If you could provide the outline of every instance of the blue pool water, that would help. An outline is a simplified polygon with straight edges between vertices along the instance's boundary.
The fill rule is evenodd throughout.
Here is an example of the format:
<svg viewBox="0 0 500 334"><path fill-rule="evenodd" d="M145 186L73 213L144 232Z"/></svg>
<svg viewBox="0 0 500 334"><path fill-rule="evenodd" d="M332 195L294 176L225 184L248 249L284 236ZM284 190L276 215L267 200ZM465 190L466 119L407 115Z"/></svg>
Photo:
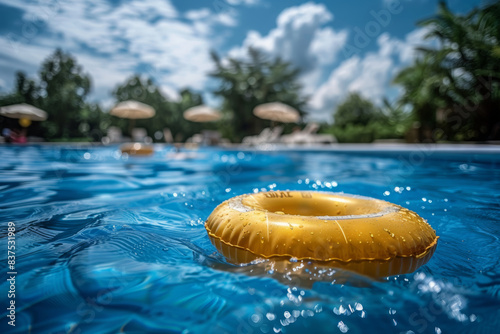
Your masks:
<svg viewBox="0 0 500 334"><path fill-rule="evenodd" d="M171 147L157 147L154 157L121 157L117 147L47 146L0 146L1 302L0 333L114 333L118 332L199 333L492 333L500 331L500 223L500 159L497 153L441 152L432 146L391 152L368 149L356 152L298 151L248 151L216 149L202 149L175 155ZM427 219L440 237L433 259L413 273L375 281L345 272L333 272L332 277L304 285L305 278L289 278L284 273L263 271L260 263L239 267L227 263L210 243L203 222L220 202L239 194L285 189L342 192L383 199L407 207ZM15 297L8 298L7 266L8 222L15 224ZM15 327L8 325L8 302L15 300Z"/></svg>

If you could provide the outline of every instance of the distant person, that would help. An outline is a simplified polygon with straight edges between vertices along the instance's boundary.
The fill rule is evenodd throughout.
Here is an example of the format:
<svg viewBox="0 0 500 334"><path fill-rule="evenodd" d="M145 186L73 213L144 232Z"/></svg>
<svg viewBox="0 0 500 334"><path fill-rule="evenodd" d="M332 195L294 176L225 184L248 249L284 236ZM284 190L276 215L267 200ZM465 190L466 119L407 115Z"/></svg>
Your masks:
<svg viewBox="0 0 500 334"><path fill-rule="evenodd" d="M18 143L23 144L27 142L26 133L25 129L21 130L13 129L10 134L11 142L14 143Z"/></svg>
<svg viewBox="0 0 500 334"><path fill-rule="evenodd" d="M11 143L11 135L12 131L8 128L4 128L2 131L2 135L5 139L6 144L7 143Z"/></svg>

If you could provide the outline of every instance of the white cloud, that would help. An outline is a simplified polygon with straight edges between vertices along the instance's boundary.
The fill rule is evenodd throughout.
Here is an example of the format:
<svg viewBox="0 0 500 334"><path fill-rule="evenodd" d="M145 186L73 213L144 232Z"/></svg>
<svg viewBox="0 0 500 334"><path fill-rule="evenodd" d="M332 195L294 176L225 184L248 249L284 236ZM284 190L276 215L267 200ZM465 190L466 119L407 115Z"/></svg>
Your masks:
<svg viewBox="0 0 500 334"><path fill-rule="evenodd" d="M159 88L162 94L170 100L173 101L177 101L177 102L181 101L181 97L178 90L173 87L164 85L163 85L159 87Z"/></svg>
<svg viewBox="0 0 500 334"><path fill-rule="evenodd" d="M346 60L331 73L329 78L317 91L312 97L310 102L310 106L314 112L314 114L321 114L319 115L310 115L314 118L320 117L324 119L328 119L328 113L332 113L334 105L339 103L341 98L349 93L348 87L349 83L355 79L359 69L361 60L358 56L355 56Z"/></svg>
<svg viewBox="0 0 500 334"><path fill-rule="evenodd" d="M316 31L310 47L310 54L316 56L318 61L320 65L326 65L330 64L334 62L338 53L340 49L345 43L348 35L346 31L336 32L332 29L328 27L323 29Z"/></svg>
<svg viewBox="0 0 500 334"><path fill-rule="evenodd" d="M213 31L216 26L236 26L235 11L223 12L216 14L207 8L180 14L169 0L138 0L118 4L114 6L107 2L58 2L49 4L44 0L22 3L11 0L0 0L0 3L21 9L24 13L22 27L14 34L0 36L0 69L2 76L14 74L1 65L1 60L10 62L10 67L25 71L32 77L42 61L58 47L74 55L87 72L92 75L94 86L94 99L107 99L110 91L119 83L145 66L152 69L150 73L156 78L162 90L175 98L175 91L182 88L203 89L208 79L206 75L212 68L212 62L209 57L209 51L217 46L223 37L214 38Z"/></svg>
<svg viewBox="0 0 500 334"><path fill-rule="evenodd" d="M234 48L228 53L231 57L244 58L249 47L256 48L273 57L280 57L302 70L302 81L306 93L312 92L317 85L324 66L332 64L347 40L347 31L343 30L336 32L330 27L322 27L333 20L333 16L323 4L316 4L310 2L302 5L285 9L277 18L276 27L263 36L258 31L249 31L242 45Z"/></svg>
<svg viewBox="0 0 500 334"><path fill-rule="evenodd" d="M194 21L197 20L204 19L208 18L211 14L211 11L207 8L203 8L201 9L191 10L187 12L186 12L185 16L189 19Z"/></svg>
<svg viewBox="0 0 500 334"><path fill-rule="evenodd" d="M237 22L235 16L230 14L230 13L225 12L227 13L220 13L215 16L215 22L226 26L233 27L237 25Z"/></svg>
<svg viewBox="0 0 500 334"><path fill-rule="evenodd" d="M204 35L208 35L212 33L213 27L220 25L229 27L233 27L237 25L236 15L236 11L227 11L216 13L207 8L200 8L202 9L191 10L185 13L186 18L192 21L193 25L197 32Z"/></svg>
<svg viewBox="0 0 500 334"><path fill-rule="evenodd" d="M10 62L6 65L12 67L12 62L15 62L23 68L36 69L39 65L53 50L53 49L46 47L43 39L39 45L35 45L28 43L26 39L16 39L18 38L7 34L7 36L0 36L0 53L5 62L6 61Z"/></svg>
<svg viewBox="0 0 500 334"><path fill-rule="evenodd" d="M54 50L44 46L45 41L41 40L41 45L31 45L26 43L26 39L21 37L8 34L5 36L0 36L0 72L1 76L4 80L4 84L0 88L1 93L7 93L11 91L15 80L15 73L21 70L27 73L31 76L35 74L43 60Z"/></svg>
<svg viewBox="0 0 500 334"><path fill-rule="evenodd" d="M321 85L312 97L310 104L312 112L310 118L330 121L335 107L345 99L350 92L357 92L379 105L391 88L390 83L395 74L402 68L411 64L416 57L415 46L432 44L434 41L424 41L423 38L427 31L422 27L411 32L402 40L395 38L391 38L389 34L385 33L379 36L377 40L378 51L374 52L369 52L363 55L356 55L344 61L335 69L331 73L327 81Z"/></svg>
<svg viewBox="0 0 500 334"><path fill-rule="evenodd" d="M148 67L148 74L156 78L162 91L172 98L178 98L178 89L188 87L201 90L207 87L208 78L206 74L212 70L212 62L209 58L209 49L217 49L224 41L225 35L215 31L217 27L233 27L237 25L237 12L230 5L255 5L263 3L258 0L220 0L226 6L225 10L219 10L215 3L210 7L179 13L169 0L137 0L112 6L109 2L47 2L42 0L25 3L13 0L0 0L0 3L22 10L24 20L15 34L0 35L0 90L5 91L10 84L16 70L23 70L33 77L41 62L59 46L73 54L88 73L92 76L94 85L94 100L109 100L109 92L133 73ZM348 30L335 30L330 25L334 17L323 4L306 3L299 6L287 8L278 16L275 27L267 33L262 34L256 31L249 31L244 41L229 52L230 56L245 57L247 48L252 46L274 57L278 56L302 69L301 81L305 87L305 93L312 96L310 104L311 118L329 120L335 106L343 100L349 92L358 91L366 97L379 102L387 93L390 81L396 71L412 62L415 56L414 45L423 44L424 29L414 30L403 39L397 39L385 34L378 37L376 50L365 54L361 52L350 59L339 61L339 55L346 44Z"/></svg>
<svg viewBox="0 0 500 334"><path fill-rule="evenodd" d="M261 4L263 2L260 0L227 0L227 3L231 5L242 5L253 6Z"/></svg>
<svg viewBox="0 0 500 334"><path fill-rule="evenodd" d="M96 92L99 99L109 98L109 94L116 84L122 82L134 72L130 69L137 63L133 60L125 56L117 55L113 57L113 66L103 66L111 62L108 58L80 53L77 58L78 64L82 65L85 73L89 73L92 77L93 89ZM12 67L13 59L0 59L0 71L13 80L14 80L14 74L17 70L21 70L27 73L31 76L35 74L41 64L54 50L48 47L30 44L18 44L13 48L6 37L0 36L0 49L5 50L11 50L11 54L16 57L15 62L17 62L17 69Z"/></svg>
<svg viewBox="0 0 500 334"><path fill-rule="evenodd" d="M98 58L98 57L86 54L80 54L77 59L78 63L82 65L83 69L91 75L93 82L93 89L97 92L101 92L102 95L107 96L114 89L117 84L122 82L134 73L130 68L134 66L135 62L127 57L121 56L117 56L113 58L114 66L102 66L103 63L110 62L106 57Z"/></svg>

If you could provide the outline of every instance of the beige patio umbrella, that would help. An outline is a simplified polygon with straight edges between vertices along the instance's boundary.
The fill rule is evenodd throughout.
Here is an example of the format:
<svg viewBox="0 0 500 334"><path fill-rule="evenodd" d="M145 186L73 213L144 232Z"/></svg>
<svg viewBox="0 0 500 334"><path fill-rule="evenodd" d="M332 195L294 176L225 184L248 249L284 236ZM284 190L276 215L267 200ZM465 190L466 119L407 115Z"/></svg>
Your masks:
<svg viewBox="0 0 500 334"><path fill-rule="evenodd" d="M110 114L121 118L131 119L129 127L130 134L134 126L136 119L147 119L152 117L156 114L154 108L146 104L133 100L129 100L118 103L112 110L111 108Z"/></svg>
<svg viewBox="0 0 500 334"><path fill-rule="evenodd" d="M188 109L184 111L183 115L185 119L194 122L211 122L219 120L222 116L220 112L214 109L204 105L200 105Z"/></svg>
<svg viewBox="0 0 500 334"><path fill-rule="evenodd" d="M287 105L280 102L271 102L262 104L255 107L253 111L254 115L260 118L273 121L285 123L297 123L300 119L300 115L298 111L292 107Z"/></svg>
<svg viewBox="0 0 500 334"><path fill-rule="evenodd" d="M153 117L155 114L155 110L150 106L146 104L137 101L131 100L118 103L110 112L110 114L118 117L130 119L145 119Z"/></svg>
<svg viewBox="0 0 500 334"><path fill-rule="evenodd" d="M0 115L11 118L19 119L20 126L27 127L31 124L31 121L43 121L47 119L47 113L40 109L28 104L22 103L23 104L18 104L6 106L0 108Z"/></svg>

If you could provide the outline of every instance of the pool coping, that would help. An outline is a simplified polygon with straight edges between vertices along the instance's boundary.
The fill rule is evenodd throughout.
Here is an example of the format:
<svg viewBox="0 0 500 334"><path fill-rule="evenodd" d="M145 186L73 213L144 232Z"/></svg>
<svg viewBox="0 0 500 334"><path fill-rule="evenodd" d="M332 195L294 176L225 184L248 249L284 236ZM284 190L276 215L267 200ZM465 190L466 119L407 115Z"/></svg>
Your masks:
<svg viewBox="0 0 500 334"><path fill-rule="evenodd" d="M290 145L275 143L270 144L264 144L256 146L252 146L240 144L234 144L214 146L198 146L201 148L217 148L225 150L256 151L287 151L310 152L374 153L377 152L406 153L419 151L424 152L453 153L490 154L500 153L500 145L496 143L489 144L481 143L459 143L455 144L443 143L339 143L323 145ZM123 143L117 143L106 145L96 142L38 142L36 143L27 143L28 146L60 146L84 148L85 147L111 147ZM0 147L22 147L26 144L14 144L0 143ZM151 144L158 147L172 146L174 144L158 143Z"/></svg>
<svg viewBox="0 0 500 334"><path fill-rule="evenodd" d="M453 153L488 154L500 154L500 145L488 144L451 144L419 143L411 144L401 143L393 144L383 143L355 144L347 143L339 144L305 146L290 146L279 144L267 144L251 147L253 146L238 145L223 147L225 149L235 149L245 151L292 151L305 152L309 151L314 152L328 152L351 153L378 153L382 152L393 153L398 153L425 152L428 154L432 152L441 153Z"/></svg>

